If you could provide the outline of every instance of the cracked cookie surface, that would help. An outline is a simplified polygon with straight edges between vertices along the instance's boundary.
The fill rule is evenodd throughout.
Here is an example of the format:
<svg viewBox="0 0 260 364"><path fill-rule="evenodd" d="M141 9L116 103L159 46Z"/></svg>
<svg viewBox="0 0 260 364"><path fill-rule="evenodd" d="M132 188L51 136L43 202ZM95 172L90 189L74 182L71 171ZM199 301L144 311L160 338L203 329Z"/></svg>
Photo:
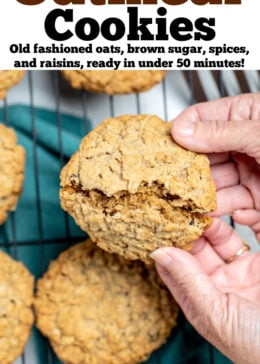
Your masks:
<svg viewBox="0 0 260 364"><path fill-rule="evenodd" d="M165 340L176 323L178 308L175 302L162 282L153 266L146 266L141 262L133 262L113 254L109 254L97 247L89 240L71 247L60 255L57 260L53 261L42 279L38 280L35 307L38 327L44 335L48 337L55 352L64 363L73 364L131 364L138 363L148 358L151 352L160 346Z"/></svg>
<svg viewBox="0 0 260 364"><path fill-rule="evenodd" d="M7 91L13 86L17 84L23 77L25 73L25 71L9 70L2 70L4 71L0 71L0 99L3 99L6 95Z"/></svg>
<svg viewBox="0 0 260 364"><path fill-rule="evenodd" d="M19 197L21 193L24 179L25 157L25 151L23 147L17 144L17 138L15 133L13 129L9 128L2 124L0 124L0 187L1 185L0 194L0 225L6 221L7 217L8 211L14 211Z"/></svg>
<svg viewBox="0 0 260 364"><path fill-rule="evenodd" d="M99 246L107 251L119 254L129 259L140 259L147 263L152 262L148 255L157 248L167 246L175 246L185 249L190 249L194 240L199 237L213 220L204 214L216 208L216 195L215 186L211 177L208 158L204 155L185 150L175 143L171 136L171 125L154 115L124 115L116 118L108 118L83 139L79 149L72 157L61 173L61 186L60 195L62 207L73 216L76 222L91 238Z"/></svg>
<svg viewBox="0 0 260 364"><path fill-rule="evenodd" d="M14 362L14 361L23 351L31 331L31 328L34 320L32 308L33 296L33 289L34 281L33 277L21 262L16 261L0 250L0 333L0 362L3 364L9 364Z"/></svg>
<svg viewBox="0 0 260 364"><path fill-rule="evenodd" d="M114 71L112 70L84 71L66 70L62 72L63 76L67 79L74 88L87 90L93 92L102 93L106 93L110 95L117 94L123 94L146 91L148 90L158 83L162 81L167 71L155 70L146 70L142 71L134 70L136 71L118 70Z"/></svg>

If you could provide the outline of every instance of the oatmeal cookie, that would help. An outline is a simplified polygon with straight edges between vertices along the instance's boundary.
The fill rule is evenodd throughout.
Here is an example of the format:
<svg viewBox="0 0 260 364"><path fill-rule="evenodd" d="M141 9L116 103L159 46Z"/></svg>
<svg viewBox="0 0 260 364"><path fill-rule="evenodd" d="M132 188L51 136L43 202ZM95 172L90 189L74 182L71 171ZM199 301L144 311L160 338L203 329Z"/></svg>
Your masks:
<svg viewBox="0 0 260 364"><path fill-rule="evenodd" d="M23 77L25 73L25 71L21 70L4 70L0 71L0 99L3 99L6 95L7 91L13 86L17 84Z"/></svg>
<svg viewBox="0 0 260 364"><path fill-rule="evenodd" d="M166 71L158 70L133 70L113 70L82 71L70 70L64 70L62 72L65 78L71 83L72 87L98 93L106 93L110 95L117 94L122 94L143 92L148 90L158 83L164 78Z"/></svg>
<svg viewBox="0 0 260 364"><path fill-rule="evenodd" d="M71 247L60 255L57 260L53 261L42 279L38 281L35 301L36 323L41 332L49 339L52 346L57 355L65 364L133 364L147 359L152 351L159 347L165 340L176 323L178 307L156 272L154 266L145 266L142 262L130 261L116 255L107 253L97 247L89 240Z"/></svg>
<svg viewBox="0 0 260 364"><path fill-rule="evenodd" d="M61 173L61 186L60 195L62 208L73 216L76 222L91 238L100 247L109 252L117 253L129 259L140 259L147 263L152 262L148 255L158 247L174 246L188 250L192 247L192 243L209 226L212 219L204 214L216 208L216 199L215 186L211 177L208 158L204 155L198 154L184 149L175 143L171 136L171 124L151 115L126 115L115 118L108 118L83 139L79 149L64 168Z"/></svg>
<svg viewBox="0 0 260 364"><path fill-rule="evenodd" d="M23 148L17 144L17 140L15 132L11 129L7 127L0 123L0 193L0 226L7 219L7 215L8 211L15 210L18 198L21 193L23 184L24 177L25 159L25 152Z"/></svg>
<svg viewBox="0 0 260 364"><path fill-rule="evenodd" d="M32 310L33 296L33 289L34 281L33 277L21 262L16 261L0 250L0 335L0 363L5 364L12 363L23 351L31 331L32 324L34 319Z"/></svg>

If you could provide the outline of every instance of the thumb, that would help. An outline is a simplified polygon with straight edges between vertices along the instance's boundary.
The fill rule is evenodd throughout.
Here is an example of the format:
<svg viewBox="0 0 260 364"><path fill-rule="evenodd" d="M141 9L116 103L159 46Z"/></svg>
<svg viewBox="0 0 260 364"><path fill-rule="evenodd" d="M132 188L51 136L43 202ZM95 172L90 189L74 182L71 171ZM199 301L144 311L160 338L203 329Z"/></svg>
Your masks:
<svg viewBox="0 0 260 364"><path fill-rule="evenodd" d="M190 253L176 248L162 248L155 251L149 256L156 262L157 269L160 276L171 292L177 302L180 306L186 317L199 333L211 341L216 337L216 332L219 332L219 325L222 320L219 316L220 312L224 312L225 301L223 295L216 287L208 275L203 271L198 262Z"/></svg>
<svg viewBox="0 0 260 364"><path fill-rule="evenodd" d="M206 153L235 151L247 154L255 158L259 161L260 159L260 121L221 121L217 120L211 121L189 121L177 118L172 121L172 133L174 140L185 148L198 152Z"/></svg>

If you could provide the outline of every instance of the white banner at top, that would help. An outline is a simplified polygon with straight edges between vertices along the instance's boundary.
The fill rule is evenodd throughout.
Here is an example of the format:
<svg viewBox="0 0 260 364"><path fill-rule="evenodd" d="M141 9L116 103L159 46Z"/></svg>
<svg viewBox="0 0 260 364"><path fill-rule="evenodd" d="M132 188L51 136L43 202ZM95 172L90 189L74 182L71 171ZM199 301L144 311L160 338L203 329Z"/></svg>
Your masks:
<svg viewBox="0 0 260 364"><path fill-rule="evenodd" d="M137 69L260 69L260 19L260 0L87 0L1 0L0 19L0 44L1 48L0 69Z"/></svg>

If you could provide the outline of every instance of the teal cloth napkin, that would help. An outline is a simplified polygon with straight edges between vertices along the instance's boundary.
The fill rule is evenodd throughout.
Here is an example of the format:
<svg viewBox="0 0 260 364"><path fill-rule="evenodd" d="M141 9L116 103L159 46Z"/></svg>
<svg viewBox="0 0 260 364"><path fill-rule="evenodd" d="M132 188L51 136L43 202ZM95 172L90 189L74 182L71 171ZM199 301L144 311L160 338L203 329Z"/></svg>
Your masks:
<svg viewBox="0 0 260 364"><path fill-rule="evenodd" d="M16 105L8 107L7 118L8 126L13 127L18 135L18 141L26 150L26 159L25 180L23 192L17 206L15 217L16 222L15 227L16 241L33 241L41 239L55 239L62 238L67 235L66 228L66 216L60 206L59 199L59 174L62 166L77 149L83 135L90 130L91 126L89 122L85 126L81 119L72 116L64 115L58 115L54 112L37 108L32 110L29 106ZM76 236L85 236L77 226L69 221L69 235ZM5 227L6 238L10 241L13 241L13 227L9 218ZM6 118L4 111L0 109L0 120ZM60 149L62 145L63 155L60 154Z"/></svg>
<svg viewBox="0 0 260 364"><path fill-rule="evenodd" d="M27 155L24 188L15 213L9 215L8 221L0 228L0 243L17 242L12 248L5 250L23 262L36 277L40 277L47 268L49 261L56 258L58 254L68 246L65 241L63 245L57 241L67 236L84 239L87 235L79 229L71 218L61 209L59 199L59 176L61 168L69 158L78 148L81 138L91 130L91 123L87 120L39 108L33 108L23 105L13 105L0 110L0 120L4 120L8 125L16 130L19 142L26 150ZM198 335L181 314L178 327L173 330L171 336L161 348L152 354L146 364L227 364L231 362ZM34 328L31 340L35 353L34 364L60 363L56 357L52 354L45 339ZM50 355L54 356L49 362Z"/></svg>

